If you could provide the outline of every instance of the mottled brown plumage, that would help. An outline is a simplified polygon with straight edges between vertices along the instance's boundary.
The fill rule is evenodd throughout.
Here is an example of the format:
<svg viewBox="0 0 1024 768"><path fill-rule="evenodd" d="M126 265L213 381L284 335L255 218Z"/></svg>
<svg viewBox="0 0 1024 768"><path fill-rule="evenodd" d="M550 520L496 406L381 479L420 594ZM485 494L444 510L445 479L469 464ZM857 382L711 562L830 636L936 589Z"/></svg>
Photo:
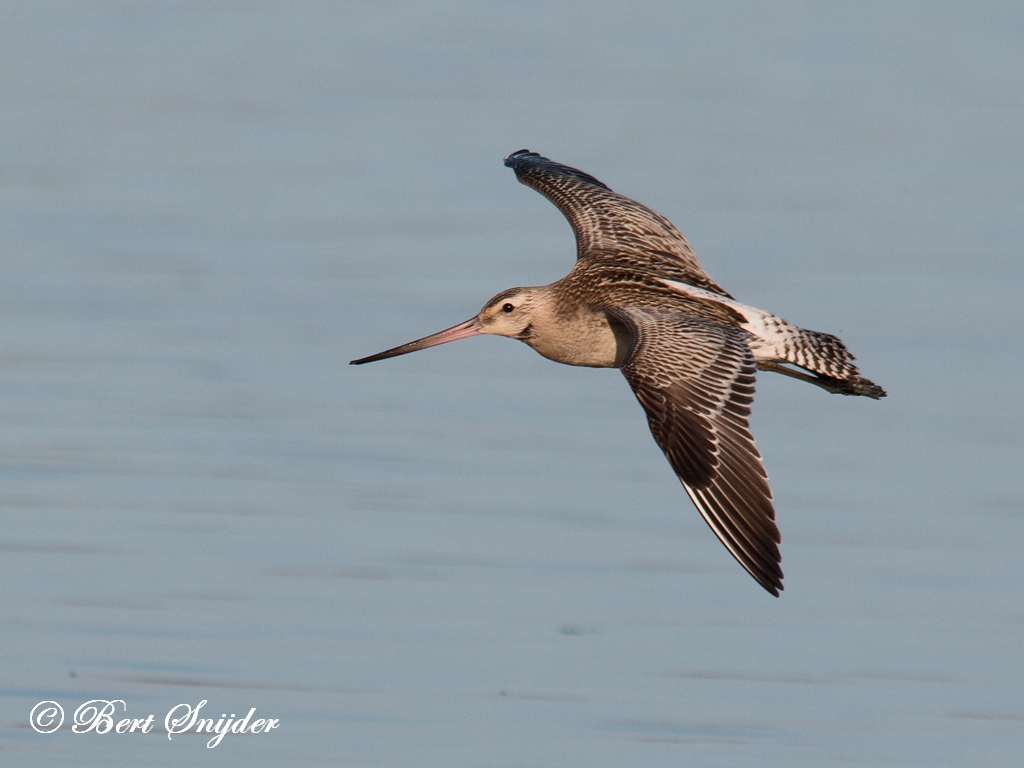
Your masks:
<svg viewBox="0 0 1024 768"><path fill-rule="evenodd" d="M861 376L843 342L835 336L794 326L771 314L739 303L707 276L683 235L666 218L615 192L590 175L522 149L504 160L521 181L550 199L568 219L577 237L577 263L567 276L547 286L508 289L494 296L475 318L441 332L354 362L360 364L403 354L472 335L493 334L517 338L552 360L572 365L620 368L646 412L651 431L699 512L734 557L767 590L777 596L782 587L778 530L766 473L748 427L757 369L774 371L809 382L834 393L881 398L886 392Z"/></svg>

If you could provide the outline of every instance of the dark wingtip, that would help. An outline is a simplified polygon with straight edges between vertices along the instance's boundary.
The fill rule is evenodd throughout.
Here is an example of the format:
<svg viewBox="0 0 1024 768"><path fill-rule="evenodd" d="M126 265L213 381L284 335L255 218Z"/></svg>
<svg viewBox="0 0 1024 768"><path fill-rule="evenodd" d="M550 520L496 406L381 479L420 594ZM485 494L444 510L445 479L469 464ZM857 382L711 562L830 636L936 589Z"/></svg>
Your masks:
<svg viewBox="0 0 1024 768"><path fill-rule="evenodd" d="M780 593L784 590L784 586L782 582L783 575L776 562L770 572L751 573L760 586L773 596L777 598L780 597Z"/></svg>
<svg viewBox="0 0 1024 768"><path fill-rule="evenodd" d="M518 179L522 180L523 176L530 171L535 171L570 177L599 187L606 190L611 191L610 187L594 177L578 169L557 163L525 148L509 154L504 160L504 165L514 170Z"/></svg>
<svg viewBox="0 0 1024 768"><path fill-rule="evenodd" d="M506 157L503 162L506 167L514 168L518 159L525 157L532 156L536 158L545 159L536 153L534 153L529 150L524 148L516 151Z"/></svg>

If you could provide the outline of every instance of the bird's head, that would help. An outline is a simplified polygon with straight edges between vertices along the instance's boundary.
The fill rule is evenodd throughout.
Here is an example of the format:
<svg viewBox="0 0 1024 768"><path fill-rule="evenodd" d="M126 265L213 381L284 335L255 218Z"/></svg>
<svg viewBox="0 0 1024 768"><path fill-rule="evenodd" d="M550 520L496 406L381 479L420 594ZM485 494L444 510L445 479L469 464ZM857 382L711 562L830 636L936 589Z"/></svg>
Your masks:
<svg viewBox="0 0 1024 768"><path fill-rule="evenodd" d="M538 291L534 288L512 288L498 294L487 302L475 319L479 323L480 333L498 335L525 340L530 336L534 314L538 304Z"/></svg>
<svg viewBox="0 0 1024 768"><path fill-rule="evenodd" d="M543 299L542 288L513 288L500 293L488 301L476 316L465 322L448 329L383 352L350 362L357 365L406 354L448 342L483 334L498 335L528 341L532 332L532 319Z"/></svg>

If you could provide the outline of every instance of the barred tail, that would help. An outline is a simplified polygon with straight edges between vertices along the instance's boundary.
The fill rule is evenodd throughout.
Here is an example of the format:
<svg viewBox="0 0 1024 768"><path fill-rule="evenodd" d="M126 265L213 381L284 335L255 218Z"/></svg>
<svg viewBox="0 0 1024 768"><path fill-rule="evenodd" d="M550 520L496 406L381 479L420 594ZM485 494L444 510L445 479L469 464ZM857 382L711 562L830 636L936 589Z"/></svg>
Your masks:
<svg viewBox="0 0 1024 768"><path fill-rule="evenodd" d="M756 308L741 304L730 297L678 281L662 279L662 283L678 293L727 307L741 318L740 326L751 334L749 343L759 369L773 371L815 384L833 393L862 396L878 399L887 396L884 389L860 375L858 368L853 362L854 358L841 339L831 334L799 328L772 314ZM805 374L786 365L793 365L810 372Z"/></svg>
<svg viewBox="0 0 1024 768"><path fill-rule="evenodd" d="M841 339L831 334L797 327L766 313L762 328L770 331L762 336L758 335L751 345L758 359L759 367L806 380L834 393L878 399L887 396L884 388L861 376L852 355ZM789 363L810 372L815 376L805 376L779 363Z"/></svg>

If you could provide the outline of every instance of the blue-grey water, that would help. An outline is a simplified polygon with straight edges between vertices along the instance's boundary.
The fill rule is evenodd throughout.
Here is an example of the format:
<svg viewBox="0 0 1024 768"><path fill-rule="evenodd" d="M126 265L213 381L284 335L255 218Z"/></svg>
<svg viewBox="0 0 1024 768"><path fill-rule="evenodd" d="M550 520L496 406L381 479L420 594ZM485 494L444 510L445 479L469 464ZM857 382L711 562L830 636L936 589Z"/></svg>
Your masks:
<svg viewBox="0 0 1024 768"><path fill-rule="evenodd" d="M13 766L188 765L517 766L1020 766L1024 751L1024 308L1024 12L1019 3L558 3L100 2L3 3L0 62L0 763ZM465 320L499 289L556 280L573 264L573 235L556 209L501 167L502 156L523 146L577 166L671 217L688 236L712 277L741 300L844 338L888 400L845 399L779 376L761 375L752 424L776 493L787 589L776 601L743 572L700 520L648 433L641 410L618 372L557 366L509 339L480 338L356 369L346 362ZM211 750L206 736L161 734L168 709L207 700L206 713L280 719L271 733L231 735ZM150 734L73 734L73 710L88 699L124 699L128 717L156 716ZM29 727L29 710L43 699L61 703L68 720L50 736Z"/></svg>

